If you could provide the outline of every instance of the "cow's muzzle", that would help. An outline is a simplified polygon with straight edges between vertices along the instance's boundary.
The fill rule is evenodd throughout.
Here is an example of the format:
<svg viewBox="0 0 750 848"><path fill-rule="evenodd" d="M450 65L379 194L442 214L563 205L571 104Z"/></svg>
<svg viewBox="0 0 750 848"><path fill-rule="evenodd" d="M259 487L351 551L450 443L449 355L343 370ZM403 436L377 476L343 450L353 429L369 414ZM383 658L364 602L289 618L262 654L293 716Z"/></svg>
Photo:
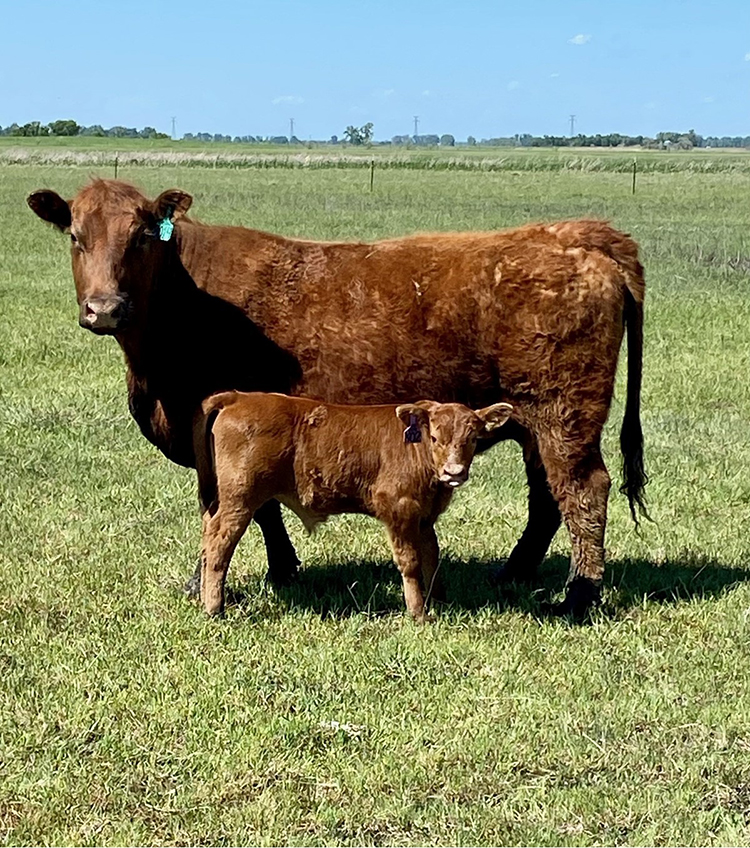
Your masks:
<svg viewBox="0 0 750 848"><path fill-rule="evenodd" d="M128 312L126 300L121 295L88 299L82 303L80 311L79 324L84 328L99 334L112 334L123 328L127 322Z"/></svg>

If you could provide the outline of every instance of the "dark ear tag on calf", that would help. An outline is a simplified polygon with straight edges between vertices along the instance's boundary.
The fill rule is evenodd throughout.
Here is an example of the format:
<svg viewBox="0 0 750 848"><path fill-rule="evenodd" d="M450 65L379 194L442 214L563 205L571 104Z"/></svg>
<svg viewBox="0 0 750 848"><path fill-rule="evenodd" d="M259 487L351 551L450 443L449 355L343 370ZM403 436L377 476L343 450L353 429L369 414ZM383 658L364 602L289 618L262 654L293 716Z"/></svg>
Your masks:
<svg viewBox="0 0 750 848"><path fill-rule="evenodd" d="M417 416L413 414L410 414L410 422L408 427L404 431L404 439L405 443L418 443L422 441L422 437L421 428L418 422Z"/></svg>

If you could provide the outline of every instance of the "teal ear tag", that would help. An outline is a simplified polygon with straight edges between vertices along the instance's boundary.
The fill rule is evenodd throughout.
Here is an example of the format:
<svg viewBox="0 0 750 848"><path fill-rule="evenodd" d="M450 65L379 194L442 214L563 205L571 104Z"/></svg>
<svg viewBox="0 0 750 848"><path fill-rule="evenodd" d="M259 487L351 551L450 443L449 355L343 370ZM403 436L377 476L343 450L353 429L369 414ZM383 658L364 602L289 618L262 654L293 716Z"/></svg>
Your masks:
<svg viewBox="0 0 750 848"><path fill-rule="evenodd" d="M166 216L158 222L159 230L159 237L161 241L169 241L174 230L174 224L171 219L172 210L171 206Z"/></svg>

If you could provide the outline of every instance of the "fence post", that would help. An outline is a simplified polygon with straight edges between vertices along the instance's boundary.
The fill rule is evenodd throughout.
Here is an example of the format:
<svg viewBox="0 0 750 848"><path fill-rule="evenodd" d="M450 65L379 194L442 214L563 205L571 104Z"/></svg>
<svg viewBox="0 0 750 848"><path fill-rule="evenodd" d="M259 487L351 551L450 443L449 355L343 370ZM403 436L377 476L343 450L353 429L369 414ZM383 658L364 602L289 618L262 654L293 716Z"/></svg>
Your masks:
<svg viewBox="0 0 750 848"><path fill-rule="evenodd" d="M370 171L370 192L373 192L374 178L375 159L371 160Z"/></svg>
<svg viewBox="0 0 750 848"><path fill-rule="evenodd" d="M636 191L636 181L637 165L637 161L634 157L633 165L632 180L632 194L634 195Z"/></svg>
<svg viewBox="0 0 750 848"><path fill-rule="evenodd" d="M117 179L119 154L117 153L116 152L114 163L114 179Z"/></svg>

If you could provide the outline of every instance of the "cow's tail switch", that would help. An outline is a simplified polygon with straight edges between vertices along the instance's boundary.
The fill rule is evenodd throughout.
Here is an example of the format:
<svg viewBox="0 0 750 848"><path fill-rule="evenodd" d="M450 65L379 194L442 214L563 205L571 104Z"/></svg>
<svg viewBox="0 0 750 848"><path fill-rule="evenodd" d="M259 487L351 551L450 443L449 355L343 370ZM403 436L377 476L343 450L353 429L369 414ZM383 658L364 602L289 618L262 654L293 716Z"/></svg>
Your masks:
<svg viewBox="0 0 750 848"><path fill-rule="evenodd" d="M650 520L644 498L644 489L648 479L644 466L643 436L640 418L640 407L643 349L643 304L645 288L642 265L636 259L631 268L625 268L626 279L624 311L624 319L627 336L628 361L626 405L620 436L620 444L623 457L623 482L619 490L628 497L632 517L637 525L639 514Z"/></svg>

